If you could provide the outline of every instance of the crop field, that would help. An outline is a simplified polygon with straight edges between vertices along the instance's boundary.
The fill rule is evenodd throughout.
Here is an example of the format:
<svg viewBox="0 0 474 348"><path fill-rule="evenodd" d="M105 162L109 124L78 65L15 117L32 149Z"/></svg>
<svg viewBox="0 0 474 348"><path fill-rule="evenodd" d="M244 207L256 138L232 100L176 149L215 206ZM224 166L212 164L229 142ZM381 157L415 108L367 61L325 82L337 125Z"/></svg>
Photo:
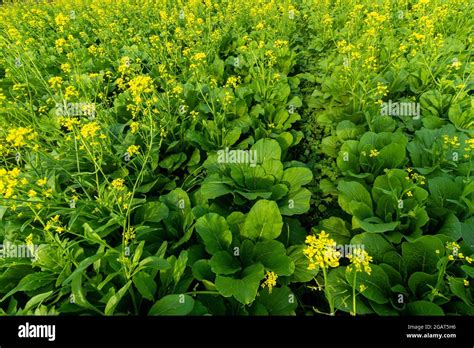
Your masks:
<svg viewBox="0 0 474 348"><path fill-rule="evenodd" d="M327 316L409 316L474 315L474 141L473 60L474 4L472 0L198 0L179 1L87 0L3 2L0 9L0 315L56 315Z"/></svg>

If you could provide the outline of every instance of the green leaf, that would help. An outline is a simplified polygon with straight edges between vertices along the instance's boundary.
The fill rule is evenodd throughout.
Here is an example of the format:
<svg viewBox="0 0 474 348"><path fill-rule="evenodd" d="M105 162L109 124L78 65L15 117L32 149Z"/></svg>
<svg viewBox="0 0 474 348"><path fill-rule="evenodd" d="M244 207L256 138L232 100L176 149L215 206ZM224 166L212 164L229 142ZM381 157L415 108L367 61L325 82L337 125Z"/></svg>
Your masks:
<svg viewBox="0 0 474 348"><path fill-rule="evenodd" d="M354 201L364 203L372 210L373 208L372 204L372 200L370 194L364 186L358 182L352 181L347 182L341 181L338 185L338 190L340 193L338 199L339 204L344 211L350 214L353 214L352 210L350 207L350 203Z"/></svg>
<svg viewBox="0 0 474 348"><path fill-rule="evenodd" d="M154 300L154 296L156 291L157 286L154 280L151 275L147 273L142 271L135 274L132 279L133 283L142 296L144 298L151 301Z"/></svg>
<svg viewBox="0 0 474 348"><path fill-rule="evenodd" d="M339 267L330 271L327 280L328 286L328 290L334 300L334 304L337 309L347 312L352 312L352 288L347 282L345 278L345 267ZM366 300L361 296L356 296L356 308L357 314L368 314L373 313L373 310L366 304Z"/></svg>
<svg viewBox="0 0 474 348"><path fill-rule="evenodd" d="M111 315L114 313L115 309L129 288L133 281L129 280L122 288L109 299L106 305L105 312L104 310L105 315Z"/></svg>
<svg viewBox="0 0 474 348"><path fill-rule="evenodd" d="M294 263L291 258L286 255L286 251L285 246L281 243L272 239L271 241L267 241L261 242L256 243L254 247L254 257L255 261L263 264L265 268L274 272L279 276L287 276L291 275L294 271L295 267Z"/></svg>
<svg viewBox="0 0 474 348"><path fill-rule="evenodd" d="M308 270L309 264L309 260L303 252L306 246L302 245L295 245L288 248L287 252L288 256L292 259L295 266L295 269L293 273L290 278L290 282L308 282L312 280L316 275L319 271L317 269L313 270Z"/></svg>
<svg viewBox="0 0 474 348"><path fill-rule="evenodd" d="M104 253L100 253L91 256L81 261L76 269L72 272L70 276L63 281L63 285L65 285L69 283L77 273L85 273L85 270L96 261L100 259L104 256Z"/></svg>
<svg viewBox="0 0 474 348"><path fill-rule="evenodd" d="M440 239L434 236L423 236L413 242L404 242L402 245L402 255L405 262L406 262L408 274L414 273L415 271L419 271L427 273L432 273L436 272L436 268L438 261L438 255L436 254L436 250L444 250L444 246Z"/></svg>
<svg viewBox="0 0 474 348"><path fill-rule="evenodd" d="M169 208L163 202L153 201L148 201L137 209L135 217L136 221L145 222L159 222L168 217L169 212Z"/></svg>
<svg viewBox="0 0 474 348"><path fill-rule="evenodd" d="M261 164L262 163L268 160L274 159L275 160L281 160L281 150L280 146L276 140L270 139L261 139L252 146L251 150L255 150L257 155L257 163Z"/></svg>
<svg viewBox="0 0 474 348"><path fill-rule="evenodd" d="M258 263L248 267L243 271L240 279L233 278L217 275L216 278L215 284L219 292L225 297L230 297L232 296L241 303L247 305L253 302L257 294L258 289L260 285L260 281L264 278L264 266Z"/></svg>
<svg viewBox="0 0 474 348"><path fill-rule="evenodd" d="M199 281L208 280L214 280L215 276L212 272L211 267L209 264L209 260L203 259L199 260L198 260L193 264L192 269L193 276Z"/></svg>
<svg viewBox="0 0 474 348"><path fill-rule="evenodd" d="M167 295L155 303L149 311L148 315L155 316L184 316L189 314L193 310L194 306L194 299L188 295L180 294L175 294L171 295Z"/></svg>
<svg viewBox="0 0 474 348"><path fill-rule="evenodd" d="M443 316L444 312L441 307L431 302L422 300L423 301L418 301L412 302L407 304L406 309L406 315L417 316Z"/></svg>
<svg viewBox="0 0 474 348"><path fill-rule="evenodd" d="M421 296L431 291L430 285L433 287L435 287L438 276L435 274L430 274L423 272L416 272L411 274L407 284L409 288L415 296Z"/></svg>
<svg viewBox="0 0 474 348"><path fill-rule="evenodd" d="M464 285L464 280L463 278L453 277L448 277L449 286L451 291L454 295L458 297L468 306L472 306L472 299L471 294L469 290L469 288Z"/></svg>
<svg viewBox="0 0 474 348"><path fill-rule="evenodd" d="M227 223L225 218L215 213L209 213L197 219L195 227L197 232L203 240L206 250L209 254L213 254L218 251L227 249L230 245L232 241L232 234L228 227Z"/></svg>
<svg viewBox="0 0 474 348"><path fill-rule="evenodd" d="M71 282L71 289L73 297L74 303L81 307L93 310L102 314L99 310L98 310L87 300L82 287L82 274L78 273L79 274L75 275Z"/></svg>
<svg viewBox="0 0 474 348"><path fill-rule="evenodd" d="M9 297L15 293L21 291L30 291L35 290L53 283L55 279L51 273L45 272L34 272L36 273L31 273L27 275L19 281L18 285L6 294L0 301L2 302Z"/></svg>
<svg viewBox="0 0 474 348"><path fill-rule="evenodd" d="M395 230L400 224L400 222L398 221L386 223L373 223L365 221L360 220L359 218L355 217L355 220L360 227L365 231L371 233L382 233Z"/></svg>
<svg viewBox="0 0 474 348"><path fill-rule="evenodd" d="M462 235L461 228L461 224L455 214L451 213L445 217L443 225L439 231L438 230L438 234L442 234L447 236L451 238L453 241L457 241L461 236Z"/></svg>
<svg viewBox="0 0 474 348"><path fill-rule="evenodd" d="M31 298L26 304L21 314L25 315L29 310L38 304L42 303L45 300L50 297L53 293L53 291L49 291L41 294L39 294Z"/></svg>
<svg viewBox="0 0 474 348"><path fill-rule="evenodd" d="M388 277L384 271L380 266L374 265L370 265L372 271L370 275L364 272L357 272L356 281L356 287L358 290L362 284L367 288L362 292L362 296L366 297L366 298L379 304L384 304L389 302L390 297L391 293L391 289ZM346 267L346 279L348 284L352 285L355 270L352 266L352 271L348 271Z"/></svg>
<svg viewBox="0 0 474 348"><path fill-rule="evenodd" d="M461 269L470 277L474 279L474 267L465 265L464 265L460 267L462 268Z"/></svg>
<svg viewBox="0 0 474 348"><path fill-rule="evenodd" d="M350 243L351 245L355 245L364 246L364 249L369 255L373 257L374 261L379 263L383 261L384 255L390 251L394 250L393 246L384 238L380 235L364 232L353 237Z"/></svg>
<svg viewBox="0 0 474 348"><path fill-rule="evenodd" d="M286 199L280 201L279 206L281 214L288 216L303 214L309 210L310 206L311 193L308 189L304 188L300 188L295 191L290 191Z"/></svg>
<svg viewBox="0 0 474 348"><path fill-rule="evenodd" d="M333 239L339 244L346 244L349 242L351 235L349 230L348 230L346 222L342 219L338 217L332 217L323 220L318 224L318 229L326 231L331 237Z"/></svg>
<svg viewBox="0 0 474 348"><path fill-rule="evenodd" d="M303 167L292 167L284 170L282 179L281 181L289 184L291 190L297 188L307 184L311 182L313 175L310 169Z"/></svg>
<svg viewBox="0 0 474 348"><path fill-rule="evenodd" d="M255 203L246 217L241 233L242 236L250 239L256 241L263 239L275 239L280 235L283 224L282 218L276 202L265 200L260 200Z"/></svg>
<svg viewBox="0 0 474 348"><path fill-rule="evenodd" d="M230 253L226 251L219 251L214 254L209 262L209 264L213 272L220 275L228 275L233 274L241 270L240 264L235 256Z"/></svg>
<svg viewBox="0 0 474 348"><path fill-rule="evenodd" d="M461 228L461 232L464 243L464 245L468 248L473 252L474 252L474 232L473 234L474 228L474 217L471 217L462 223Z"/></svg>
<svg viewBox="0 0 474 348"><path fill-rule="evenodd" d="M267 290L260 291L259 295L255 302L256 305L261 305L265 307L268 315L281 316L286 316L295 315L295 311L297 307L297 302L295 296L287 286L284 286L280 288L273 288L271 293Z"/></svg>

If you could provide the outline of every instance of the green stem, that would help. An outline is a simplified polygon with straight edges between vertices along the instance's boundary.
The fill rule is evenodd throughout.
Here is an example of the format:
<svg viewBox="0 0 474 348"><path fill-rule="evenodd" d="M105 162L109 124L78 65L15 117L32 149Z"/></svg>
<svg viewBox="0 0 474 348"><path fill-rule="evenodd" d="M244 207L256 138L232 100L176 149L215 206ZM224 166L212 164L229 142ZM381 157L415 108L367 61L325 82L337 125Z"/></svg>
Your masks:
<svg viewBox="0 0 474 348"><path fill-rule="evenodd" d="M357 272L354 268L354 274L352 290L353 290L352 313L355 317L356 315L356 282Z"/></svg>

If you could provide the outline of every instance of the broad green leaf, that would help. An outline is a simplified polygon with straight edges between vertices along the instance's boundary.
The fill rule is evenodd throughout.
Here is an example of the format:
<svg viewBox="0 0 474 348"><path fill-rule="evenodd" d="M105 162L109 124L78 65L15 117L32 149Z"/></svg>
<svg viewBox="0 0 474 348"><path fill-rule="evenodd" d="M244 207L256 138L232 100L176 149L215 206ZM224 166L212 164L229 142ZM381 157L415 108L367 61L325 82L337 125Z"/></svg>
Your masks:
<svg viewBox="0 0 474 348"><path fill-rule="evenodd" d="M147 221L148 222L159 222L168 217L169 212L169 208L163 202L153 201L148 201L136 210L135 217L136 221L143 222Z"/></svg>
<svg viewBox="0 0 474 348"><path fill-rule="evenodd" d="M209 262L209 264L213 272L219 275L228 275L233 274L241 270L241 266L237 258L227 251L219 251L214 254Z"/></svg>
<svg viewBox="0 0 474 348"><path fill-rule="evenodd" d="M360 202L366 204L372 211L373 207L372 204L372 200L370 194L365 187L361 184L357 182L353 181L341 181L338 185L338 190L340 193L338 199L339 204L344 211L352 215L352 210L350 207L350 203L353 201Z"/></svg>
<svg viewBox="0 0 474 348"><path fill-rule="evenodd" d="M251 149L256 151L257 158L257 162L260 164L268 160L274 159L275 160L281 160L281 150L280 146L276 140L270 139L260 139L253 145Z"/></svg>
<svg viewBox="0 0 474 348"><path fill-rule="evenodd" d="M280 234L283 226L283 221L277 205L274 201L260 200L255 203L246 217L243 227L241 231L241 235L254 241L277 238Z"/></svg>
<svg viewBox="0 0 474 348"><path fill-rule="evenodd" d="M442 308L431 302L422 300L413 302L407 304L406 309L406 315L415 316L444 316L444 312Z"/></svg>
<svg viewBox="0 0 474 348"><path fill-rule="evenodd" d="M287 252L288 256L292 259L295 266L295 269L290 278L290 282L308 282L312 280L316 275L319 271L317 269L313 270L308 270L309 264L309 260L303 252L306 246L302 245L295 245L288 248Z"/></svg>
<svg viewBox="0 0 474 348"><path fill-rule="evenodd" d="M388 277L381 267L376 265L371 264L372 271L370 275L364 272L356 272L356 287L358 290L362 284L367 288L362 292L362 296L366 297L366 298L379 304L384 304L389 302L391 293L391 289ZM346 280L352 287L355 269L352 266L352 271L349 271L346 267Z"/></svg>
<svg viewBox="0 0 474 348"><path fill-rule="evenodd" d="M292 274L295 270L295 266L293 261L290 257L286 255L286 251L285 246L281 243L272 239L271 241L267 241L261 242L256 243L254 247L254 257L255 261L263 264L265 268L274 272L279 276L288 276Z"/></svg>
<svg viewBox="0 0 474 348"><path fill-rule="evenodd" d="M157 286L154 280L151 275L143 271L135 274L132 279L133 283L142 296L144 298L151 301L154 300L154 296L156 291Z"/></svg>
<svg viewBox="0 0 474 348"><path fill-rule="evenodd" d="M246 268L242 273L240 278L234 278L217 275L216 278L215 284L219 292L225 297L230 297L232 296L241 303L247 305L253 302L257 294L258 289L260 285L260 281L264 278L264 266L258 263Z"/></svg>
<svg viewBox="0 0 474 348"><path fill-rule="evenodd" d="M202 239L204 243L206 251L210 254L213 254L218 251L227 249L230 245L232 241L232 234L226 222L225 218L215 213L209 213L197 219L195 227L197 232Z"/></svg>
<svg viewBox="0 0 474 348"><path fill-rule="evenodd" d="M438 255L436 254L436 250L444 250L444 246L440 239L434 236L423 236L413 242L404 242L402 245L402 255L407 266L408 275L409 274L419 271L427 273L432 273L436 272L436 268L438 261Z"/></svg>
<svg viewBox="0 0 474 348"><path fill-rule="evenodd" d="M188 295L180 294L175 294L171 295L167 295L155 303L150 310L148 315L155 316L184 316L189 314L193 310L194 306L194 299Z"/></svg>
<svg viewBox="0 0 474 348"><path fill-rule="evenodd" d="M268 315L284 316L295 315L295 311L298 305L295 296L287 286L284 286L280 288L273 288L271 293L266 289L260 291L258 296L255 302L256 305L261 305L265 307Z"/></svg>

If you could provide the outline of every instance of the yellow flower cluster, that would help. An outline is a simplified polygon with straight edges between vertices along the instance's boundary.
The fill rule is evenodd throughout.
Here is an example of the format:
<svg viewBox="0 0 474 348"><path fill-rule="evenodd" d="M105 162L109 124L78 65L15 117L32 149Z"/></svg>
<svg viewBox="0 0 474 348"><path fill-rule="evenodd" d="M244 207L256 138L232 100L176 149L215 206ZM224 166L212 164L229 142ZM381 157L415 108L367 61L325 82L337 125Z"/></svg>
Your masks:
<svg viewBox="0 0 474 348"><path fill-rule="evenodd" d="M15 189L20 185L24 185L28 183L26 179L19 180L20 172L20 168L15 168L11 170L7 170L4 168L0 168L0 195L7 199L13 197L11 198L16 198L13 196Z"/></svg>
<svg viewBox="0 0 474 348"><path fill-rule="evenodd" d="M66 128L69 131L73 131L74 127L80 124L80 122L77 118L71 117L60 117L58 120L59 125Z"/></svg>
<svg viewBox="0 0 474 348"><path fill-rule="evenodd" d="M369 157L376 157L381 153L376 149L371 149L370 152Z"/></svg>
<svg viewBox="0 0 474 348"><path fill-rule="evenodd" d="M304 249L304 253L309 260L309 265L308 269L313 270L317 267L324 268L335 267L339 266L339 259L341 255L339 251L335 251L336 243L333 239L330 239L328 234L324 231L322 231L317 235L307 235L305 242L308 246Z"/></svg>
<svg viewBox="0 0 474 348"><path fill-rule="evenodd" d="M111 184L111 187L116 190L119 191L121 191L125 189L125 180L121 178L117 178L119 179L114 179Z"/></svg>
<svg viewBox="0 0 474 348"><path fill-rule="evenodd" d="M356 251L355 251L349 255L348 256L349 259L356 272L364 272L370 275L372 270L370 266L370 262L373 262L373 258L372 257L368 255L367 251L366 251L362 249L356 249ZM350 266L349 271L353 268Z"/></svg>
<svg viewBox="0 0 474 348"><path fill-rule="evenodd" d="M48 231L52 229L56 231L57 233L61 233L65 231L65 229L60 221L60 216L58 215L56 215L50 219L46 224L44 228L45 231Z"/></svg>
<svg viewBox="0 0 474 348"><path fill-rule="evenodd" d="M27 141L29 141L33 140L39 135L35 132L29 127L16 127L18 128L14 128L10 129L7 135L6 140L11 146L18 147L22 147L27 145Z"/></svg>
<svg viewBox="0 0 474 348"><path fill-rule="evenodd" d="M50 84L51 88L56 89L60 88L63 82L62 78L58 76L54 77L52 77L48 80L49 86Z"/></svg>
<svg viewBox="0 0 474 348"><path fill-rule="evenodd" d="M472 257L467 256L467 258L462 252L458 252L460 251L460 246L458 243L454 242L446 242L446 249L449 253L448 258L450 261L454 261L457 259L461 259L459 260L465 259L470 265L473 261Z"/></svg>
<svg viewBox="0 0 474 348"><path fill-rule="evenodd" d="M449 137L449 135L444 135L442 136L443 140L443 143L448 146L450 145L454 147L454 148L458 148L460 145L459 139L458 136Z"/></svg>
<svg viewBox="0 0 474 348"><path fill-rule="evenodd" d="M261 285L262 288L268 287L269 293L272 293L272 289L276 286L276 281L278 277L277 274L272 271L267 271L266 274L266 278L264 282Z"/></svg>
<svg viewBox="0 0 474 348"><path fill-rule="evenodd" d="M95 138L97 134L100 130L101 128L100 126L96 121L85 124L84 127L83 125L80 132L82 136L86 139L91 138L91 139Z"/></svg>
<svg viewBox="0 0 474 348"><path fill-rule="evenodd" d="M140 150L139 146L135 145L132 145L127 148L127 154L128 152L129 156L132 156L139 153L139 148Z"/></svg>
<svg viewBox="0 0 474 348"><path fill-rule="evenodd" d="M407 180L412 180L414 183L424 185L426 182L426 177L415 172L414 173L412 168L407 168L408 175L404 178Z"/></svg>
<svg viewBox="0 0 474 348"><path fill-rule="evenodd" d="M135 227L132 226L127 229L124 234L124 244L127 245L134 239L136 235L135 231Z"/></svg>
<svg viewBox="0 0 474 348"><path fill-rule="evenodd" d="M142 101L141 94L144 93L151 93L153 90L153 82L150 76L146 76L142 75L138 76L131 80L128 83L130 91L134 99L134 102L138 104Z"/></svg>

